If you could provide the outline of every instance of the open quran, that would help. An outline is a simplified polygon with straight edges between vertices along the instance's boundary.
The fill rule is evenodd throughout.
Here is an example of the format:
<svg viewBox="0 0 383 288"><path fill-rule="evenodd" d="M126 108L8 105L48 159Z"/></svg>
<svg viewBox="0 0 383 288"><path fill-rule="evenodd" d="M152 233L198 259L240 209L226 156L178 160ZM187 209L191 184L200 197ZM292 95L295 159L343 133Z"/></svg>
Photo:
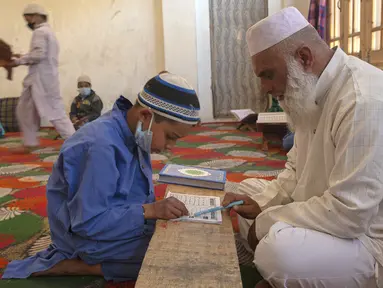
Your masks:
<svg viewBox="0 0 383 288"><path fill-rule="evenodd" d="M172 221L182 221L195 222L215 224L222 224L222 216L221 211L217 211L209 213L204 214L197 217L193 217L194 213L204 210L216 207L221 205L220 197L212 196L204 196L187 194L175 193L169 191L166 197L173 197L179 200L184 203L189 212L189 216L184 216L179 218Z"/></svg>
<svg viewBox="0 0 383 288"><path fill-rule="evenodd" d="M256 115L256 114L253 110L249 109L240 109L236 110L230 110L231 114L233 114L238 121L242 121L243 120L250 115Z"/></svg>
<svg viewBox="0 0 383 288"><path fill-rule="evenodd" d="M287 121L286 114L283 112L266 112L262 113L259 113L258 116L257 123L272 124L283 124L287 123Z"/></svg>

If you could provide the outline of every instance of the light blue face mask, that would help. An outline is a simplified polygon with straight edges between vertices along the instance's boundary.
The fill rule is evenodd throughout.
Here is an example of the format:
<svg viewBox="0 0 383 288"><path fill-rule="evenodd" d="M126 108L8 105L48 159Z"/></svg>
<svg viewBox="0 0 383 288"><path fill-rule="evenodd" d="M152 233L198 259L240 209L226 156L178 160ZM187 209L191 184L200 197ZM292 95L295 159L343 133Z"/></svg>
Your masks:
<svg viewBox="0 0 383 288"><path fill-rule="evenodd" d="M90 95L91 93L91 88L87 87L82 87L84 88L79 88L78 90L80 94L82 97L83 98L84 98Z"/></svg>
<svg viewBox="0 0 383 288"><path fill-rule="evenodd" d="M144 151L150 155L151 151L152 138L153 134L151 130L152 125L154 118L154 114L152 114L152 117L149 126L148 130L144 131L142 131L142 122L138 121L136 130L135 135L136 142L140 149Z"/></svg>

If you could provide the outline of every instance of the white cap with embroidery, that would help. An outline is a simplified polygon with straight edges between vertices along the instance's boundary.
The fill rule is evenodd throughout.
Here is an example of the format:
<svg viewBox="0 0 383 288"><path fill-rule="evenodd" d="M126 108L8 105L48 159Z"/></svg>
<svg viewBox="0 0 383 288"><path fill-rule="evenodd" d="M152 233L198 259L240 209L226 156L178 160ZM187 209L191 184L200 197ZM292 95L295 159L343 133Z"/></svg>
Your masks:
<svg viewBox="0 0 383 288"><path fill-rule="evenodd" d="M281 42L304 28L310 24L302 14L294 7L288 7L280 11L265 18L249 28L246 34L247 45L251 56L253 56Z"/></svg>
<svg viewBox="0 0 383 288"><path fill-rule="evenodd" d="M48 15L44 8L37 4L33 3L26 6L23 12L23 15L33 14L37 14L46 16Z"/></svg>
<svg viewBox="0 0 383 288"><path fill-rule="evenodd" d="M87 83L91 84L91 80L89 76L85 75L81 75L83 76L78 77L77 83L83 82L87 82Z"/></svg>

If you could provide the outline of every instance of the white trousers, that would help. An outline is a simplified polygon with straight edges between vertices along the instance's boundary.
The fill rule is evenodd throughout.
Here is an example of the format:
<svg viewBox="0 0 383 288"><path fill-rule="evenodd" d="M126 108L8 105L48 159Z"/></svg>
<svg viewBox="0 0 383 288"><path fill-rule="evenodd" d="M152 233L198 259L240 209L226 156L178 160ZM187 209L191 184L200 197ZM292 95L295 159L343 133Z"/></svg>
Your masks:
<svg viewBox="0 0 383 288"><path fill-rule="evenodd" d="M265 237L259 242L254 255L254 262L259 272L272 287L322 287L373 288L377 287L377 273L381 267L358 239L343 239L313 230L290 226L282 222L277 222L270 229ZM250 196L260 192L259 187L265 186L256 179L248 179L240 185L239 192ZM240 235L247 240L249 228L253 222L239 217Z"/></svg>
<svg viewBox="0 0 383 288"><path fill-rule="evenodd" d="M38 137L37 133L40 127L41 118L36 107L32 97L29 93L27 94L23 94L20 98L16 110L16 112L18 123L23 134L23 138L24 146L31 147L38 146L39 144ZM73 125L68 116L60 119L50 121L62 138L67 139L76 132Z"/></svg>

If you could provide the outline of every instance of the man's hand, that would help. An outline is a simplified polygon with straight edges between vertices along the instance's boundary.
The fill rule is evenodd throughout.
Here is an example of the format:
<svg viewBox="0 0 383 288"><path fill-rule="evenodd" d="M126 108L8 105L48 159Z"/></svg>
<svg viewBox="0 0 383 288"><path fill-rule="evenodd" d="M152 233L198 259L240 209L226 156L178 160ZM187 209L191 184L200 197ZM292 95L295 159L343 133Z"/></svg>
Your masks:
<svg viewBox="0 0 383 288"><path fill-rule="evenodd" d="M10 62L8 60L0 59L0 67L4 67Z"/></svg>
<svg viewBox="0 0 383 288"><path fill-rule="evenodd" d="M170 197L163 200L149 204L144 204L143 206L145 215L145 219L161 219L166 220L175 219L180 217L189 215L188 211L184 204L184 203L173 197Z"/></svg>
<svg viewBox="0 0 383 288"><path fill-rule="evenodd" d="M222 203L222 206L226 206L233 202L242 200L245 202L241 205L235 206L233 208L238 214L244 218L249 219L255 219L261 212L261 210L259 206L256 201L255 201L248 196L239 194L230 193L226 193L226 194Z"/></svg>
<svg viewBox="0 0 383 288"><path fill-rule="evenodd" d="M256 224L255 220L254 222L249 229L248 238L248 240L247 238L250 247L254 252L256 248L259 242L259 241L256 236L255 226Z"/></svg>
<svg viewBox="0 0 383 288"><path fill-rule="evenodd" d="M20 65L15 61L12 61L8 62L5 66L5 68L12 68L17 67Z"/></svg>

